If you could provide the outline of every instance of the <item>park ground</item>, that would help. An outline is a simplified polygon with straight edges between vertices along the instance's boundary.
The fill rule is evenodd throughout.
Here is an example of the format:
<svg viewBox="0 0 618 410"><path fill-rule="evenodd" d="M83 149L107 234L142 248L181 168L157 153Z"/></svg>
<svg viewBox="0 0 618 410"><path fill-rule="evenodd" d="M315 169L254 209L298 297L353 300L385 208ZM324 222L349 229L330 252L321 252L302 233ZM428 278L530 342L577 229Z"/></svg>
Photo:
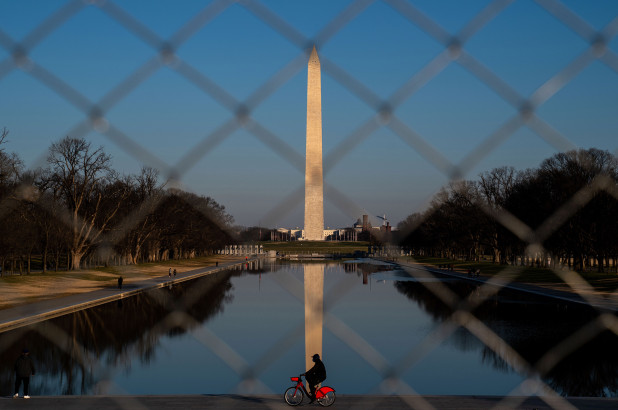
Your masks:
<svg viewBox="0 0 618 410"><path fill-rule="evenodd" d="M198 258L179 260L170 260L152 263L106 267L71 271L63 271L33 272L29 274L21 274L6 275L0 278L0 310L35 302L117 286L118 277L122 276L124 285L167 275L170 268L178 273L214 265L244 260L245 256L212 255Z"/></svg>
<svg viewBox="0 0 618 410"><path fill-rule="evenodd" d="M539 267L504 265L493 263L488 260L482 260L478 262L463 261L443 258L425 257L397 257L396 260L403 263L417 263L431 268L448 267L452 265L453 271L465 274L469 269L473 270L480 269L482 277L490 277L499 275L505 280L561 291L572 292L575 285L580 293L584 287L586 292L595 293L600 296L618 296L614 293L618 290L618 274L614 272L597 272L596 269L582 272L577 272L564 268L551 269Z"/></svg>

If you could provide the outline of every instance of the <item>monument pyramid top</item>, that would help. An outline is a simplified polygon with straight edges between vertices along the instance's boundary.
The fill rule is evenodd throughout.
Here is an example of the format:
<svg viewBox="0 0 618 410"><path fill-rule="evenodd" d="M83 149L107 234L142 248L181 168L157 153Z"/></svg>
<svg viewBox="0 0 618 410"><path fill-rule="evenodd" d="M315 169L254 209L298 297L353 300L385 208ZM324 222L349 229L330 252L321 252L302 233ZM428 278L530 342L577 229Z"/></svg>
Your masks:
<svg viewBox="0 0 618 410"><path fill-rule="evenodd" d="M319 59L315 45L314 45L309 58L309 65L319 65L320 63Z"/></svg>

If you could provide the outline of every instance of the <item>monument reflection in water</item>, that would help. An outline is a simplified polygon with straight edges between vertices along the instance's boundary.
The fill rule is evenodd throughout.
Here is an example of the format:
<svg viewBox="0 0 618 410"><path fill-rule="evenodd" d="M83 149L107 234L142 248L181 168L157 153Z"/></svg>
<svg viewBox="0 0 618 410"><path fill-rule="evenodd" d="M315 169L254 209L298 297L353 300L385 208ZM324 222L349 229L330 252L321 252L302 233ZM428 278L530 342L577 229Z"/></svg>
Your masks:
<svg viewBox="0 0 618 410"><path fill-rule="evenodd" d="M508 358L497 354L463 328L427 351L419 360L410 360L415 351L438 326L448 320L453 311L420 282L391 267L359 263L274 264L248 266L241 270L220 272L196 280L72 314L13 331L0 333L0 389L3 396L11 395L14 360L26 345L37 363L37 375L32 378L31 391L33 395L86 394L126 394L281 393L289 385L289 378L311 367L310 356L316 353L323 355L328 373L327 383L343 394L380 393L381 382L401 365L400 380L420 394L452 394L507 395L527 378L511 369ZM528 362L533 363L596 317L596 312L574 305L502 290L472 313ZM574 396L616 396L618 391L618 337L607 331L593 339L538 377L560 394ZM470 282L441 278L441 283L460 296L482 297L481 289Z"/></svg>
<svg viewBox="0 0 618 410"><path fill-rule="evenodd" d="M322 346L323 332L323 308L324 286L324 271L325 265L321 264L306 264L304 267L304 297L305 319L305 352L306 370L310 369L313 365L312 355L318 354L323 358Z"/></svg>

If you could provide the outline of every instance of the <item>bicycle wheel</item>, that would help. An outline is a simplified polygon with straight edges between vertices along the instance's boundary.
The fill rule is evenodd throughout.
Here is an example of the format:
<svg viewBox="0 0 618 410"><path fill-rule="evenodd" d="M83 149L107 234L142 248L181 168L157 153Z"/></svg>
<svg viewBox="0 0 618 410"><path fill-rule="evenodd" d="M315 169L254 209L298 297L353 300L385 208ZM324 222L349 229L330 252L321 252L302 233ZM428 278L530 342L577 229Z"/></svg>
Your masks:
<svg viewBox="0 0 618 410"><path fill-rule="evenodd" d="M335 401L336 396L334 391L329 391L322 397L317 399L316 401L322 406L327 407L333 404Z"/></svg>
<svg viewBox="0 0 618 410"><path fill-rule="evenodd" d="M284 398L287 404L292 406L296 406L300 404L303 400L304 395L301 389L297 389L296 387L290 387L285 391L284 396Z"/></svg>

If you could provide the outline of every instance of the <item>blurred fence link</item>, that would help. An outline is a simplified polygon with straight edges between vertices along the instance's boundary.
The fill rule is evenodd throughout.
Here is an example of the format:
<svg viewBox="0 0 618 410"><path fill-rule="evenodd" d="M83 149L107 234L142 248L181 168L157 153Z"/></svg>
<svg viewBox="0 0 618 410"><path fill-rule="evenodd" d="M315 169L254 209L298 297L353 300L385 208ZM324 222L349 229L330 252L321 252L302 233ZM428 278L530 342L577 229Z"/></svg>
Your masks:
<svg viewBox="0 0 618 410"><path fill-rule="evenodd" d="M376 0L361 0L352 2L318 33L309 39L260 1L214 0L198 12L169 38L162 38L123 8L122 3L109 0L71 0L48 17L19 42L0 30L0 46L7 50L11 57L0 62L0 80L16 69L26 72L84 114L83 120L71 126L69 135L84 135L93 130L103 135L139 162L157 169L171 183L179 182L189 170L238 129L245 129L282 159L304 173L304 156L251 115L261 103L305 68L309 52L314 44L321 48L343 28L366 10ZM588 43L588 48L528 96L522 95L467 51L465 44L514 1L510 0L493 0L457 33L450 33L407 0L383 0L386 4L442 45L443 50L421 69L410 73L409 78L390 96L380 96L334 61L320 55L323 72L370 108L374 114L365 119L330 152L325 153L325 174L373 133L382 127L388 128L450 180L459 180L522 127L527 127L559 151L574 149L575 145L537 114L540 107L594 61L599 61L618 74L618 55L607 46L618 33L618 17L599 32L558 0L535 0L538 4L570 30ZM618 321L614 315L602 313L595 321L554 348L535 364L528 363L511 346L474 316L473 309L509 282L509 268L483 285L485 297L474 301L461 299L440 283L430 281L428 288L456 312L398 363L390 363L369 343L329 311L325 313L327 327L381 374L383 379L374 391L385 394L402 394L410 408L429 409L434 408L401 379L401 375L460 327L467 329L513 368L530 377L495 407L518 407L526 396L539 394L551 408L573 408L570 404L534 375L538 372L545 372L589 339L589 334L608 329L618 335ZM177 163L169 163L148 150L146 144L131 137L108 120L106 114L141 84L163 67L173 70L234 115L187 150ZM96 7L154 50L153 56L112 88L98 101L91 101L78 90L35 61L30 54L45 38L72 19L85 7ZM396 115L397 108L452 64L458 64L477 78L514 109L514 114L465 155L459 163L454 163ZM176 49L232 6L241 6L299 49L298 55L241 101L202 72L178 56ZM255 363L250 364L215 334L205 329L196 338L243 378L242 385L259 383L259 373L261 366L289 349L303 331L300 327L287 336ZM542 246L542 239L548 237L559 223L544 224L535 232L511 214L485 211L522 239L536 240L529 245ZM303 200L302 184L261 219L268 224L273 224ZM362 208L336 187L328 184L326 197L346 214L356 216ZM195 319L185 311L172 310L158 326L164 331L178 327L190 329ZM562 221L585 205L592 197L583 190L552 217ZM84 355L85 348L73 348L75 359L98 374L105 374L105 363L97 363L97 357ZM556 272L584 298L588 298L587 285L578 274ZM48 327L44 336L64 349L71 337L58 328ZM279 283L303 303L302 284L279 279ZM600 179L595 187L618 197L615 186ZM141 216L137 211L120 225L129 230ZM343 288L329 297L330 308L346 293ZM379 403L368 402L367 408L379 408ZM156 303L167 304L162 298Z"/></svg>

